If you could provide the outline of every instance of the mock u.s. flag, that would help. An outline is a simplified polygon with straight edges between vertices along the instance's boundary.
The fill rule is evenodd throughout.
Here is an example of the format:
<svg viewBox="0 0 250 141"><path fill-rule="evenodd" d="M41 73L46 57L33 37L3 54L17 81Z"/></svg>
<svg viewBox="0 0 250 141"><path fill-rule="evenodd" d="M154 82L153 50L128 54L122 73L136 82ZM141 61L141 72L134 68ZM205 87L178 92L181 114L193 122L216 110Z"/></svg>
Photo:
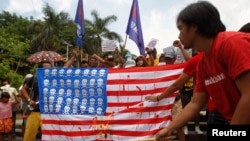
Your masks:
<svg viewBox="0 0 250 141"><path fill-rule="evenodd" d="M182 72L184 64L176 64L174 65L147 67L124 68L118 69L90 68L60 68L38 69L37 72L39 87L39 101L42 117L42 140L63 140L86 141L98 140L101 141L134 141L152 137L161 129L167 125L171 118L171 109L176 93L158 102L149 102L144 100L146 96L160 94L177 79Z"/></svg>

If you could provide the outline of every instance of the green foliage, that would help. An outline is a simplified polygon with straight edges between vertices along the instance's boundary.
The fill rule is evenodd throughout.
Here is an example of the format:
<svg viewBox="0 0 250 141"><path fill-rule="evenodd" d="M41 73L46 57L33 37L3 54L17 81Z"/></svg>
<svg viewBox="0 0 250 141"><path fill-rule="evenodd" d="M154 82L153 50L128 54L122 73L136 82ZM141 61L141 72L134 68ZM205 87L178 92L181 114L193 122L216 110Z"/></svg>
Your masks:
<svg viewBox="0 0 250 141"><path fill-rule="evenodd" d="M0 76L1 80L4 78L8 78L10 81L12 87L19 88L20 84L22 84L24 77L21 75L20 75L12 70L11 70L9 66L10 66L8 62L4 61L2 62L4 63L0 63Z"/></svg>
<svg viewBox="0 0 250 141"><path fill-rule="evenodd" d="M53 50L66 57L67 49L65 44L63 44L64 41L75 46L76 34L76 26L73 20L70 18L68 13L61 11L63 12L56 13L53 8L46 4L42 10L44 15L43 19L35 20L34 21L33 17L28 18L24 18L15 14L16 13L12 14L6 11L0 12L0 78L10 78L12 86L18 88L23 81L23 77L28 73L34 73L37 66L37 64L32 64L27 62L27 58L34 53L38 51L45 50ZM114 14L103 18L99 17L97 10L93 10L91 13L93 20L91 21L85 18L85 34L83 40L83 52L91 55L94 53L102 56L101 45L102 40L109 39L116 40L120 43L122 40L121 36L115 32L111 31L107 28L109 25L117 20L117 18ZM128 52L125 48L120 45L121 53L123 57Z"/></svg>

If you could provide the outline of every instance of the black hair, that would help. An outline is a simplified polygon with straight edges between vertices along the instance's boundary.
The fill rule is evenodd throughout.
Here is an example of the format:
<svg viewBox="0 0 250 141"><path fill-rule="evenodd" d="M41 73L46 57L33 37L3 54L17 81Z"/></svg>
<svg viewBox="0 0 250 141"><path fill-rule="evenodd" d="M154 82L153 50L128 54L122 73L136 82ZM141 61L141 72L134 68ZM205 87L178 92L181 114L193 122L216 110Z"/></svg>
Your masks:
<svg viewBox="0 0 250 141"><path fill-rule="evenodd" d="M204 1L198 1L198 2L190 4L181 11L177 17L177 23L180 22L181 22L189 27L194 25L197 26L197 32L201 35L205 37L211 38L215 37L218 33L226 30L226 29L225 25L221 22L220 17L220 15L216 7L211 4L210 2Z"/></svg>
<svg viewBox="0 0 250 141"><path fill-rule="evenodd" d="M10 81L8 78L2 78L1 82L3 85L3 82L7 81L9 85Z"/></svg>
<svg viewBox="0 0 250 141"><path fill-rule="evenodd" d="M7 92L2 92L1 94L1 98L10 98L10 94Z"/></svg>
<svg viewBox="0 0 250 141"><path fill-rule="evenodd" d="M247 23L240 28L239 31L242 32L250 33L250 22L248 23Z"/></svg>
<svg viewBox="0 0 250 141"><path fill-rule="evenodd" d="M51 64L51 62L47 61L43 61L38 64L38 68L43 68L43 63L47 63Z"/></svg>
<svg viewBox="0 0 250 141"><path fill-rule="evenodd" d="M87 60L82 60L80 64L85 64L85 63L89 64Z"/></svg>

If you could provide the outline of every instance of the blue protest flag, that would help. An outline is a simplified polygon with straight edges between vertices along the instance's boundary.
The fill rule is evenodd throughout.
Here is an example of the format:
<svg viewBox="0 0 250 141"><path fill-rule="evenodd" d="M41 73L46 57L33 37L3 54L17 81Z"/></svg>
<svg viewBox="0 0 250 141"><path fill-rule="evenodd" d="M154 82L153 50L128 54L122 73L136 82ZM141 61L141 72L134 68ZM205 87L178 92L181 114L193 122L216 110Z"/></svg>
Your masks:
<svg viewBox="0 0 250 141"><path fill-rule="evenodd" d="M84 20L83 5L83 0L79 0L78 3L78 4L75 17L75 22L77 26L77 30L76 35L77 33L76 40L76 45L81 48L82 46L82 39L84 35L85 30L84 32L85 25Z"/></svg>
<svg viewBox="0 0 250 141"><path fill-rule="evenodd" d="M138 1L137 0L133 0L133 3L131 8L130 15L128 22L127 28L126 30L126 34L128 34L130 39L134 41L137 45L139 49L140 54L143 55L145 54L145 50L144 45L143 36L141 27L140 18L138 3Z"/></svg>

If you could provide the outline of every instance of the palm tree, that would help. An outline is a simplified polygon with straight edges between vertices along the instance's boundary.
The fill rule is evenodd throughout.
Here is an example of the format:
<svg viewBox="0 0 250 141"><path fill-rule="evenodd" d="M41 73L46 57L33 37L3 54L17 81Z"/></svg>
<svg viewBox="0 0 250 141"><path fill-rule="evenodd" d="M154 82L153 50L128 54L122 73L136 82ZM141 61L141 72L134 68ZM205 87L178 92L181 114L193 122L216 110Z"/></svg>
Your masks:
<svg viewBox="0 0 250 141"><path fill-rule="evenodd" d="M99 55L103 54L102 53L101 48L101 41L105 39L117 40L118 42L122 42L122 40L121 36L117 33L109 30L107 27L110 23L115 22L117 19L118 18L114 15L108 16L102 19L101 17L100 19L98 12L95 10L94 9L91 13L91 14L93 17L93 21L87 20L87 19L85 20L86 24L86 29L84 37L84 43L83 47L85 51L89 54L91 54L95 53Z"/></svg>
<svg viewBox="0 0 250 141"><path fill-rule="evenodd" d="M63 12L58 13L60 14L56 14L54 10L47 4L46 5L43 9L44 17L44 21L38 21L33 23L31 28L33 32L37 33L33 36L31 43L32 43L32 48L35 49L37 50L35 51L48 50L52 50L56 51L60 49L61 42L62 42L60 38L62 35L61 31L62 31L69 28L68 24L72 24L72 20L70 20L69 15L70 14ZM72 30L71 38L73 39L74 35L73 29ZM75 27L73 25L73 27L71 26L73 28Z"/></svg>

